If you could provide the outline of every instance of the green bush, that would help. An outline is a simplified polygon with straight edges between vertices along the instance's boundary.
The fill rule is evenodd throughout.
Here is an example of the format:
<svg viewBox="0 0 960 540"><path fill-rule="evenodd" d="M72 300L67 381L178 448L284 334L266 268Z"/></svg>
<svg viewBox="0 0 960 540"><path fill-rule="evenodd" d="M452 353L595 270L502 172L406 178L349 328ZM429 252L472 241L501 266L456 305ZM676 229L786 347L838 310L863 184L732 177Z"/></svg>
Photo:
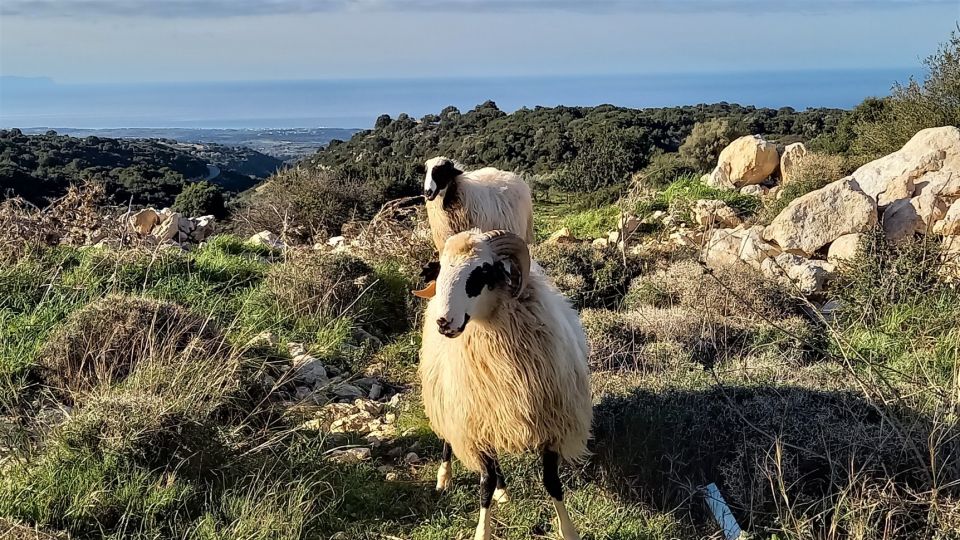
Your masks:
<svg viewBox="0 0 960 540"><path fill-rule="evenodd" d="M744 134L726 119L716 118L703 122L697 122L679 149L679 156L692 165L697 171L704 172L711 170L717 163L720 152L731 142L739 136Z"/></svg>
<svg viewBox="0 0 960 540"><path fill-rule="evenodd" d="M577 308L592 307L604 307L611 308L619 305L627 291L631 279L639 270L639 262L629 257L625 265L623 258L618 254L581 244L540 244L533 249L534 257L553 279L558 287L572 302Z"/></svg>
<svg viewBox="0 0 960 540"><path fill-rule="evenodd" d="M341 225L351 220L369 218L387 200L387 193L379 186L371 182L344 172L327 169L310 169L306 167L294 167L278 172L241 203L233 219L235 227L245 234L251 234L264 230L268 230L289 238L308 240L318 236L339 234Z"/></svg>
<svg viewBox="0 0 960 540"><path fill-rule="evenodd" d="M634 176L634 183L643 188L654 189L662 189L681 177L687 177L697 172L699 167L688 158L678 153L658 153L652 157L649 164L641 171Z"/></svg>
<svg viewBox="0 0 960 540"><path fill-rule="evenodd" d="M922 82L912 79L906 85L898 83L894 86L892 95L884 101L876 119L864 118L855 127L857 137L852 146L856 153L868 155L883 155L897 150L922 128L960 125L960 33L954 31L946 42L941 45L936 52L925 59L926 74Z"/></svg>
<svg viewBox="0 0 960 540"><path fill-rule="evenodd" d="M226 215L226 211L222 188L207 181L188 183L181 192L175 198L172 209L188 217L196 217L208 215L213 215L218 218L222 218Z"/></svg>
<svg viewBox="0 0 960 540"><path fill-rule="evenodd" d="M741 194L736 191L715 188L705 185L697 176L688 176L676 180L657 196L655 202L662 206L667 206L673 214L689 216L694 203L698 200L702 199L721 200L736 211L742 217L749 217L756 213L761 207L761 200L754 196Z"/></svg>

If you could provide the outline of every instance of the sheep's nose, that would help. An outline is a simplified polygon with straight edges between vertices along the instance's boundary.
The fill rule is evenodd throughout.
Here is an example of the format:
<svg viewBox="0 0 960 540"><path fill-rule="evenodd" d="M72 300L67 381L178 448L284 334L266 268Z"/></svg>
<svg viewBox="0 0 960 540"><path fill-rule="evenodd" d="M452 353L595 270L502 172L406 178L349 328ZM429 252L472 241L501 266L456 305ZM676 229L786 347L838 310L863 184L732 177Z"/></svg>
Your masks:
<svg viewBox="0 0 960 540"><path fill-rule="evenodd" d="M446 318L442 317L441 317L437 319L437 324L439 329L443 332L447 330L449 330L449 322Z"/></svg>

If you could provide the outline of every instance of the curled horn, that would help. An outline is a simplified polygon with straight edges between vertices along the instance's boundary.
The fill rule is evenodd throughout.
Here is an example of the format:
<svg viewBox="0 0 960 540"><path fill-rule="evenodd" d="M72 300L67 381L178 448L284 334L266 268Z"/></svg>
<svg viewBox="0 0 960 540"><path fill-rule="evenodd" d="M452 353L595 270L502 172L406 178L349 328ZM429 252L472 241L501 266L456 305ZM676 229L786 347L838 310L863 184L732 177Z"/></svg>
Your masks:
<svg viewBox="0 0 960 540"><path fill-rule="evenodd" d="M485 240L499 259L507 259L512 263L510 273L513 297L518 297L522 293L529 275L531 264L529 249L525 241L521 237L511 232L499 230L489 232L484 234Z"/></svg>

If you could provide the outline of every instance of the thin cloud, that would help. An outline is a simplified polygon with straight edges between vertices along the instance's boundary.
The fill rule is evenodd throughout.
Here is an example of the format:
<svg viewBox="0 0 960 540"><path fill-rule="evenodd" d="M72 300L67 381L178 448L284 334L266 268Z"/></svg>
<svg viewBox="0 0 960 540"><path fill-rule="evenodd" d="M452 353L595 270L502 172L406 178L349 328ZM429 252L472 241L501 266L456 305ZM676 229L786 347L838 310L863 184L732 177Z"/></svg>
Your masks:
<svg viewBox="0 0 960 540"><path fill-rule="evenodd" d="M783 1L755 0L3 0L0 4L0 15L26 17L100 17L109 16L177 18L204 18L317 13L349 11L439 12L457 13L486 12L564 12L587 13L608 12L663 13L707 12L714 13L751 13L834 12L840 10L870 10L907 8L925 5L956 5L956 0L805 0Z"/></svg>

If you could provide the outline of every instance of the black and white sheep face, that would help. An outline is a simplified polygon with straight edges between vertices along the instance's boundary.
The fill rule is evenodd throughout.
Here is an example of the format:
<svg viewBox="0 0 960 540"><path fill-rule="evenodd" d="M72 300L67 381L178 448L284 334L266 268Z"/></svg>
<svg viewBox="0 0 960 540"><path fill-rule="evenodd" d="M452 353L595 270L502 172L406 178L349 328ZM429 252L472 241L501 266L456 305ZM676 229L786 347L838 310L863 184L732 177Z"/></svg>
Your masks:
<svg viewBox="0 0 960 540"><path fill-rule="evenodd" d="M455 338L461 334L472 319L483 320L492 313L498 301L497 286L507 281L509 270L503 261L496 260L491 250L484 244L465 246L462 251L457 244L448 243L440 262L440 270L436 283L436 292L432 302L439 303L431 313L437 317L436 322L439 332L446 337Z"/></svg>
<svg viewBox="0 0 960 540"><path fill-rule="evenodd" d="M442 157L436 157L427 161L425 165L425 173L423 191L424 197L429 201L431 201L444 192L455 178L463 173L452 160Z"/></svg>

